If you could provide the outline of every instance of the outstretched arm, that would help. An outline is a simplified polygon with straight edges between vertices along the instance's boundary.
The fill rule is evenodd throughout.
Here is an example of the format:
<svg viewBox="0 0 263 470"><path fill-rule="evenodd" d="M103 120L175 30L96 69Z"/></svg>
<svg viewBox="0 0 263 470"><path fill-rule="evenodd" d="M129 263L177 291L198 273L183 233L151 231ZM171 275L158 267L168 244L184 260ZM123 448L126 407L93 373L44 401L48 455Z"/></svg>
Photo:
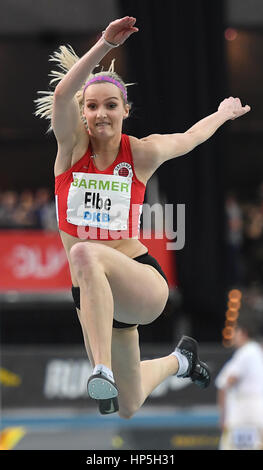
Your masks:
<svg viewBox="0 0 263 470"><path fill-rule="evenodd" d="M141 140L141 152L144 156L144 160L145 166L149 165L152 169L156 169L164 162L168 160L188 153L197 146L210 138L226 121L235 119L245 114L250 111L249 105L243 106L238 98L230 97L221 102L217 111L201 120L184 133L171 134L167 135L161 135L157 134L151 135Z"/></svg>
<svg viewBox="0 0 263 470"><path fill-rule="evenodd" d="M88 76L101 60L109 51L115 45L123 44L130 35L139 30L134 26L136 19L128 16L121 19L116 20L110 23L99 40L69 71L56 87L55 94L58 97L66 101L73 99L78 90L80 90Z"/></svg>
<svg viewBox="0 0 263 470"><path fill-rule="evenodd" d="M81 89L87 78L96 66L107 53L117 44L123 44L129 36L139 30L134 26L136 19L128 16L111 22L104 32L102 37L98 41L83 57L79 59L58 84L54 93L54 97L52 115L52 127L58 143L58 152L55 167L55 174L65 171L71 164L72 153L78 139L80 130L83 128L80 114L78 101L75 94Z"/></svg>

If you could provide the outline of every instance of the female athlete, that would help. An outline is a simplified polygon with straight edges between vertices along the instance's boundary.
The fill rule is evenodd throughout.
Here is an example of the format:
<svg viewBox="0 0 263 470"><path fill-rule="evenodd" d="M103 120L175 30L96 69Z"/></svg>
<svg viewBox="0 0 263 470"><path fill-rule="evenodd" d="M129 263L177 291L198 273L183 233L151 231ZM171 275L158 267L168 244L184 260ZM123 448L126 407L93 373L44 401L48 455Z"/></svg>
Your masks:
<svg viewBox="0 0 263 470"><path fill-rule="evenodd" d="M123 81L113 70L92 73L97 65L112 48L122 44L133 34L138 32L135 18L128 16L110 23L96 44L80 59L75 55L73 50L63 47L52 57L59 62L63 72L52 72L57 84L54 91L37 100L37 114L51 119L51 126L56 137L58 149L55 164L55 190L59 231L68 259L72 280L72 292L83 333L86 349L94 371L88 381L88 392L90 397L98 402L100 412L106 414L118 411L121 417L129 418L138 410L155 387L171 375L190 377L193 382L202 388L208 387L210 376L208 366L199 360L196 341L184 335L171 355L154 360L140 361L140 353L137 326L151 323L164 311L169 292L167 280L160 266L138 239L140 214L147 182L162 163L170 159L186 154L212 136L220 126L228 120L237 118L250 110L249 106L242 107L240 100L232 97L223 101L216 112L200 121L184 133L161 135L156 134L140 139L122 133L123 122L129 114L127 87Z"/></svg>

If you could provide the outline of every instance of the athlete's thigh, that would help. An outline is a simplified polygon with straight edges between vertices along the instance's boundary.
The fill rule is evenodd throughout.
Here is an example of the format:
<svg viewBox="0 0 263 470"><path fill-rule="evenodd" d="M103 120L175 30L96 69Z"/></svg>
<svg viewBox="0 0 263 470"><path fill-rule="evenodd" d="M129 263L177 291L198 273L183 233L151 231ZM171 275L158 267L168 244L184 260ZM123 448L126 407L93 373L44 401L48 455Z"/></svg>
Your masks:
<svg viewBox="0 0 263 470"><path fill-rule="evenodd" d="M126 415L133 414L142 404L144 394L143 393L141 381L140 358L139 339L137 327L131 327L133 328L121 329L113 328L112 337L112 368L115 380L119 391L119 395L118 399L119 403L120 413Z"/></svg>
<svg viewBox="0 0 263 470"><path fill-rule="evenodd" d="M140 263L118 251L108 247L103 246L101 251L102 259L106 274L113 294L114 302L114 318L120 321L129 323L147 323L153 321L163 310L168 299L169 291L167 283L157 270L151 266Z"/></svg>

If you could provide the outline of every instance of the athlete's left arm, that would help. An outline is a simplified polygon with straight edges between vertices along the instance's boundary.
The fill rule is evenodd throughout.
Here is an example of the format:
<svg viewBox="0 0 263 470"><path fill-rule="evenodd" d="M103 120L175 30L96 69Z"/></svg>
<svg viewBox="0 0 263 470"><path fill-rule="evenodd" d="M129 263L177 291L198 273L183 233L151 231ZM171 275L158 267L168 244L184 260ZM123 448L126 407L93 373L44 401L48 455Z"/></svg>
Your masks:
<svg viewBox="0 0 263 470"><path fill-rule="evenodd" d="M210 138L226 121L235 119L245 114L250 111L250 105L242 106L240 99L231 97L221 102L216 112L206 117L198 122L184 133L168 134L166 135L154 134L140 140L143 150L145 168L149 165L156 169L164 162L171 159L188 153L196 147Z"/></svg>

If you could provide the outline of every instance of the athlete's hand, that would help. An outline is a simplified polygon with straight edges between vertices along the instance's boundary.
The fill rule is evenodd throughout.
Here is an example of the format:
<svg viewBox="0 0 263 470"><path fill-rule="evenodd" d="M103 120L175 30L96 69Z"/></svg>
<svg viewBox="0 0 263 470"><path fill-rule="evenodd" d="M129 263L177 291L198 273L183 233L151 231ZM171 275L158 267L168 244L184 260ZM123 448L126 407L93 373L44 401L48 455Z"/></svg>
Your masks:
<svg viewBox="0 0 263 470"><path fill-rule="evenodd" d="M236 98L230 97L221 102L219 106L218 111L221 111L226 113L228 117L228 119L234 120L239 117L249 112L251 109L249 105L242 106L241 102L239 98Z"/></svg>
<svg viewBox="0 0 263 470"><path fill-rule="evenodd" d="M127 16L116 20L110 23L104 32L104 36L107 41L114 44L122 44L134 33L139 31L137 27L134 26L136 22L136 18Z"/></svg>

